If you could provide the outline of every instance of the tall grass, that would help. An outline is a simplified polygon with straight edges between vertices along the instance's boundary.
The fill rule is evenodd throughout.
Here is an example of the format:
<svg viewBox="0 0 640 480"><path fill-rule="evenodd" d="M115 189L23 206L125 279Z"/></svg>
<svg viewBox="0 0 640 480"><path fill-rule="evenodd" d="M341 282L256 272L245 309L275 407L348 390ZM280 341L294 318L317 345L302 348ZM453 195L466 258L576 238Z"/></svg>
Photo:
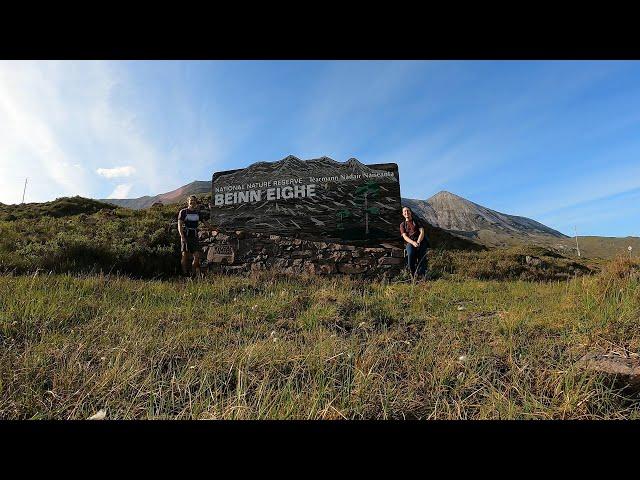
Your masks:
<svg viewBox="0 0 640 480"><path fill-rule="evenodd" d="M373 418L466 419L640 418L640 400L636 394L614 387L607 378L578 369L574 364L583 354L594 349L640 351L638 264L620 259L597 275L553 282L470 280L438 280L419 284L359 281L346 278L281 277L266 274L250 278L214 276L201 282L137 280L119 276L98 275L78 276L62 275L0 276L0 418L86 418L104 407L108 418L311 419Z"/></svg>

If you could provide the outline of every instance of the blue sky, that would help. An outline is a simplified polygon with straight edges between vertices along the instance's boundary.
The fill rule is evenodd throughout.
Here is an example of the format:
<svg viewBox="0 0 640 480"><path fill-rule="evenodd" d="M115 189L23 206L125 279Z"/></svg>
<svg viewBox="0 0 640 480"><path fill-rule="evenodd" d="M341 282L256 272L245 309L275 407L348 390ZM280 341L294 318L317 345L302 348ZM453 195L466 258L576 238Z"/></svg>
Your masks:
<svg viewBox="0 0 640 480"><path fill-rule="evenodd" d="M97 62L93 61L31 62L0 61L0 203L20 203L25 177L29 178L26 201L43 201L74 194L97 198L129 198L169 191L194 180L209 180L214 171L243 167L258 161L274 161L291 154L306 159L325 155L341 162L355 156L364 163L395 162L399 164L402 196L425 199L444 189L498 211L530 217L572 236L575 225L581 235L640 236L640 62L586 61L327 61Z"/></svg>

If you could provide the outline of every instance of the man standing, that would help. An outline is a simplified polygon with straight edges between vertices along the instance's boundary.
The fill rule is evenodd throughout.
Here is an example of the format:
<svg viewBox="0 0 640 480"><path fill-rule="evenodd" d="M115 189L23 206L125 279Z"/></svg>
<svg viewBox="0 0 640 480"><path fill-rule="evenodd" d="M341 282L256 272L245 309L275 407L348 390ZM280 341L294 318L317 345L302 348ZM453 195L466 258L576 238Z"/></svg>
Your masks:
<svg viewBox="0 0 640 480"><path fill-rule="evenodd" d="M429 241L425 238L424 226L418 219L413 217L411 209L405 206L402 210L405 221L400 224L400 232L406 243L406 249L409 269L412 275L417 275L421 276L425 274L426 270L426 249Z"/></svg>
<svg viewBox="0 0 640 480"><path fill-rule="evenodd" d="M181 239L181 260L182 270L185 275L189 274L189 263L191 263L191 258L193 255L193 265L196 275L200 277L200 266L201 250L198 238L198 224L200 220L200 213L197 207L197 198L194 194L188 197L188 207L180 210L178 214L178 229Z"/></svg>

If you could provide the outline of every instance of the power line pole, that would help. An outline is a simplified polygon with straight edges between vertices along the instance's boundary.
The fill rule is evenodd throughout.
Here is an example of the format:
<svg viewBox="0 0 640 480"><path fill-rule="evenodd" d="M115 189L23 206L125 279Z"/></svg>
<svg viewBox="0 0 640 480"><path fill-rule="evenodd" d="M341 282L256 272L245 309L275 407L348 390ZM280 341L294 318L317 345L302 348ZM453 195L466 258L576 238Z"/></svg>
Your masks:
<svg viewBox="0 0 640 480"><path fill-rule="evenodd" d="M575 225L574 228L576 239L577 253L578 257L581 257L581 253L580 252L578 240L577 228Z"/></svg>
<svg viewBox="0 0 640 480"><path fill-rule="evenodd" d="M26 177L25 179L25 183L23 191L22 202L23 204L24 202L24 201L26 190L27 182L28 178Z"/></svg>

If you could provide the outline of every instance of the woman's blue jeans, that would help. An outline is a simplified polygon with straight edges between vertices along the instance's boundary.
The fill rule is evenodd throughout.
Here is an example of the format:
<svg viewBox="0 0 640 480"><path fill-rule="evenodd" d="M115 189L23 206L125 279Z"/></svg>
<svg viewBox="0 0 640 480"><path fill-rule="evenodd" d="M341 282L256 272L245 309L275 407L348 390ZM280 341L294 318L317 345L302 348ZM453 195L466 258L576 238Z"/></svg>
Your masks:
<svg viewBox="0 0 640 480"><path fill-rule="evenodd" d="M422 244L417 248L412 245L407 243L406 248L408 264L409 269L412 275L415 275L417 269L417 275L424 275L426 272L426 265L427 261L426 254L426 245Z"/></svg>

